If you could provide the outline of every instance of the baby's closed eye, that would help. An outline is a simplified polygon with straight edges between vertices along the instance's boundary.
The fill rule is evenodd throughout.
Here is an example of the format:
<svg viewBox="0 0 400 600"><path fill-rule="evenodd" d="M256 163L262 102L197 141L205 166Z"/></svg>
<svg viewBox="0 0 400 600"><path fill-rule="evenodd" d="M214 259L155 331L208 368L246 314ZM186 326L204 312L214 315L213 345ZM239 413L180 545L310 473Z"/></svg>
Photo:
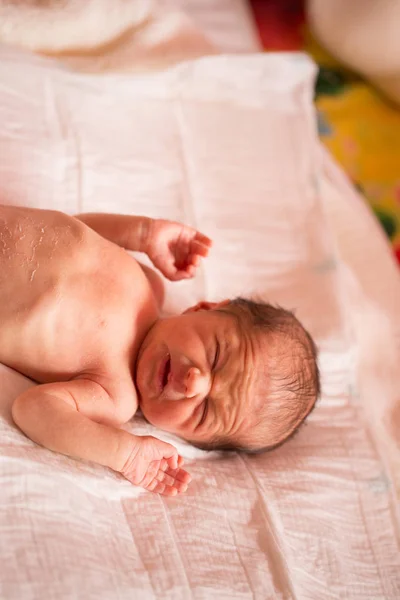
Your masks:
<svg viewBox="0 0 400 600"><path fill-rule="evenodd" d="M220 354L220 344L218 340L219 339L216 339L215 350L214 359L212 365L212 370L214 371L217 367Z"/></svg>

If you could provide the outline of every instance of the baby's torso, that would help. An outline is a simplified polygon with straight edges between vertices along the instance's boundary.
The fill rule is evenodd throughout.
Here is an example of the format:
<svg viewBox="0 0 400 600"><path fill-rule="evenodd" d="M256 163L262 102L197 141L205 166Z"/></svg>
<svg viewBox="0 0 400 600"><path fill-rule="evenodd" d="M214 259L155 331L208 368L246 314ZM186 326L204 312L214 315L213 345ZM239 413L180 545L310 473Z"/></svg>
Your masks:
<svg viewBox="0 0 400 600"><path fill-rule="evenodd" d="M136 354L143 338L157 314L156 303L149 283L138 263L122 249L101 237L77 220L59 212L0 206L0 361L39 382L61 381L84 375L107 382L110 393L127 393L129 387L136 400L132 379Z"/></svg>

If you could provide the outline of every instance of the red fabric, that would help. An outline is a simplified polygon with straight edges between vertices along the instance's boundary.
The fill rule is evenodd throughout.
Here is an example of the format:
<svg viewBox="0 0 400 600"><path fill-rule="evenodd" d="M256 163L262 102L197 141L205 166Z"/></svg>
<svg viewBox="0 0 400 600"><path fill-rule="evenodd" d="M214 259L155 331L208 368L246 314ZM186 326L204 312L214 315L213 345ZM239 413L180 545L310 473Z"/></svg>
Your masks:
<svg viewBox="0 0 400 600"><path fill-rule="evenodd" d="M264 49L269 50L283 50L290 51L302 49L304 44L303 33L303 26L305 18L304 11L304 0L250 0L259 32Z"/></svg>

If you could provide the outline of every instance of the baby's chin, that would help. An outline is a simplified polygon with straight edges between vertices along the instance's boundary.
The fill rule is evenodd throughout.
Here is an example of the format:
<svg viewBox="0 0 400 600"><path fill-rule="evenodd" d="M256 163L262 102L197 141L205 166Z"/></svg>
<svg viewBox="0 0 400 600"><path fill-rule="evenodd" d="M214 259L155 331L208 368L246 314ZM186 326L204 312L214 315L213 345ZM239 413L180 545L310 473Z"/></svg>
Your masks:
<svg viewBox="0 0 400 600"><path fill-rule="evenodd" d="M139 402L139 408L144 419L150 424L160 429L167 430L166 425L168 421L164 416L162 411L160 407L154 407L152 401L146 398L142 398Z"/></svg>

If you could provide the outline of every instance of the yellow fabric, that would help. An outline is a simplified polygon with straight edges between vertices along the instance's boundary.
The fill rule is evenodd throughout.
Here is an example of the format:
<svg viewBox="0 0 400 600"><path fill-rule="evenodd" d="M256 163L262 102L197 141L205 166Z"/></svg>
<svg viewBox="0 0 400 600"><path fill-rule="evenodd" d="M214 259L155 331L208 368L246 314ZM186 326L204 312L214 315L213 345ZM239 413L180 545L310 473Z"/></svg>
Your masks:
<svg viewBox="0 0 400 600"><path fill-rule="evenodd" d="M321 139L345 170L354 183L360 188L366 199L385 221L385 217L392 221L391 231L395 223L396 231L391 236L400 260L400 111L384 98L368 83L357 78L328 55L313 41L309 35L305 35L306 41L306 49L320 65L343 74L347 84L341 89L331 95L324 94L317 97L316 104L325 127L321 132Z"/></svg>

